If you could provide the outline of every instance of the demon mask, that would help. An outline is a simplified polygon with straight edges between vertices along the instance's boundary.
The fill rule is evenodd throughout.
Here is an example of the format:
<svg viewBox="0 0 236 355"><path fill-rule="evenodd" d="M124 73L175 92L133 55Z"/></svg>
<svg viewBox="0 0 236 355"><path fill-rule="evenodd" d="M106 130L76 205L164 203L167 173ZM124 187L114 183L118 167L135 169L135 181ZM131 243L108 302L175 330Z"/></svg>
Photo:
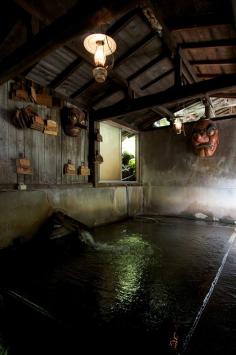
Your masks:
<svg viewBox="0 0 236 355"><path fill-rule="evenodd" d="M82 129L86 129L87 127L86 125L85 112L77 108L72 108L64 107L62 110L62 126L64 130L65 134L66 134L73 137L77 137Z"/></svg>
<svg viewBox="0 0 236 355"><path fill-rule="evenodd" d="M219 142L219 134L218 129L216 125L213 121L205 119L200 119L196 124L193 129L192 136L192 143L194 151L198 156L203 157L208 157L213 156L218 146Z"/></svg>

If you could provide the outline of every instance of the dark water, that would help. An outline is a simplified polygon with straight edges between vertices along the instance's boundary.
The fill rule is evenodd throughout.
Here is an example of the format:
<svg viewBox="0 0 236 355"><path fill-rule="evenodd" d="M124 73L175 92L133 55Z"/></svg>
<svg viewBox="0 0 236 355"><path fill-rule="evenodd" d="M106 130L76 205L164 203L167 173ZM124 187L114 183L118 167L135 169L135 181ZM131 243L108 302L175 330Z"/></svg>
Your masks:
<svg viewBox="0 0 236 355"><path fill-rule="evenodd" d="M215 276L228 249L228 238L234 233L232 229L216 225L210 225L203 222L185 222L163 219L156 223L149 221L137 223L131 222L127 224L110 226L109 228L114 244L121 247L121 256L117 249L112 256L112 279L109 296L106 302L109 320L113 321L118 327L136 327L152 334L163 335L168 346L168 335L174 328L179 336L179 350L190 329ZM195 354L235 354L235 346L234 341L236 322L235 316L236 306L235 286L236 288L234 256L235 249L233 248L230 253L221 276L205 310L187 349L188 353ZM105 228L97 229L95 236L100 240L110 240ZM121 320L116 318L117 313L122 315ZM228 343L226 352L225 341ZM161 329L165 329L164 334Z"/></svg>
<svg viewBox="0 0 236 355"><path fill-rule="evenodd" d="M228 248L228 241L233 232L233 228L201 222L167 219L145 219L124 222L94 229L95 245L86 248L82 251L73 250L72 252L60 254L45 271L34 272L34 277L28 276L25 281L15 285L13 289L50 312L54 316L72 329L83 329L85 333L99 334L101 343L107 343L110 337L117 340L110 353L113 353L118 344L126 347L127 339L134 348L138 344L155 346L155 353L160 354L173 353L169 347L169 341L175 330L179 338L179 352L190 329ZM186 354L225 354L230 355L236 353L235 339L236 333L236 279L235 249L233 245L221 275L187 348ZM146 353L150 355L154 351L146 345Z"/></svg>

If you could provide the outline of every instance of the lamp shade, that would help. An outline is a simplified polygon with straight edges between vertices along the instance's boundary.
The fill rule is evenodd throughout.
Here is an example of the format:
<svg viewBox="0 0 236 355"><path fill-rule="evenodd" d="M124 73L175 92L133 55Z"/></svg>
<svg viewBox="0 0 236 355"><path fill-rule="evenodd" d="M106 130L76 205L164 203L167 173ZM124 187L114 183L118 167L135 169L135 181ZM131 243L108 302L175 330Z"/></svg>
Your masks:
<svg viewBox="0 0 236 355"><path fill-rule="evenodd" d="M103 51L106 56L108 56L115 52L116 48L116 43L111 37L101 33L96 33L88 36L84 39L84 46L87 51L93 54L95 54L95 53L97 49L97 43L99 43L103 42Z"/></svg>

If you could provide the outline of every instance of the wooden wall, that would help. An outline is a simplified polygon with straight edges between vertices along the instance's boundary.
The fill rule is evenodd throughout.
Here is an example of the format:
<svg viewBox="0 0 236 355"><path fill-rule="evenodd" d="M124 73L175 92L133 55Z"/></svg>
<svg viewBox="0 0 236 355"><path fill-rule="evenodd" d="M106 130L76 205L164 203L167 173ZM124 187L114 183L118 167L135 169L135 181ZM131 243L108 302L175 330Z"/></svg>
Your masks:
<svg viewBox="0 0 236 355"><path fill-rule="evenodd" d="M23 182L30 187L53 185L57 186L61 185L82 184L87 182L87 177L75 176L67 176L63 174L63 166L70 159L78 167L83 162L87 163L88 159L88 130L81 130L80 137L74 137L66 136L61 128L60 119L60 109L50 109L43 106L33 105L39 114L44 118L50 118L58 122L59 130L58 136L51 136L32 129L17 129L11 123L11 117L14 110L28 105L30 103L17 102L9 99L9 93L10 83L0 86L0 189L3 190L10 188L16 188L17 182ZM16 171L16 160L22 152L26 158L31 160L33 175L17 176Z"/></svg>

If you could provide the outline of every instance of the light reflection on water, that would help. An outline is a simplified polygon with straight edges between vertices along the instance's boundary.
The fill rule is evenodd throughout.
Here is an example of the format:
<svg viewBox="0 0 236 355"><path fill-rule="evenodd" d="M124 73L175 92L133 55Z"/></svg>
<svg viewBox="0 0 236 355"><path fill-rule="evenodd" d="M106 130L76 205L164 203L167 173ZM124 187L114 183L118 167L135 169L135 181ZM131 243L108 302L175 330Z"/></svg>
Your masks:
<svg viewBox="0 0 236 355"><path fill-rule="evenodd" d="M100 294L100 314L108 322L118 317L120 325L125 326L121 319L130 315L129 327L138 327L146 332L156 332L166 321L178 327L183 336L187 333L196 315L198 309L217 271L225 251L225 245L232 230L205 223L177 223L171 222L155 223L138 221L125 224L117 224L100 228L95 231L95 239L109 244L110 253L102 255L106 260L110 258L109 268L104 272L103 277L106 281L106 291Z"/></svg>
<svg viewBox="0 0 236 355"><path fill-rule="evenodd" d="M151 334L160 341L163 328L163 324L175 325L182 339L188 333L198 310L215 276L226 250L227 241L232 232L231 228L222 227L201 222L181 222L166 220L156 222L139 220L99 227L94 230L94 237L95 243L88 248L64 259L60 260L56 268L46 274L43 282L35 277L31 282L35 290L34 300L42 302L45 307L49 305L52 313L58 315L68 322L77 325L80 321L90 329L91 323L95 329L134 330L138 330L142 335ZM236 317L236 307L235 290L236 286L235 271L235 248L229 257L206 313L209 321L203 320L208 326L204 331L207 335L222 314L227 320L231 315ZM236 328L233 318L229 322L230 326ZM225 320L223 329L229 329L228 324ZM203 354L202 348L194 354ZM46 291L42 290L42 284Z"/></svg>
<svg viewBox="0 0 236 355"><path fill-rule="evenodd" d="M116 300L117 298L116 306L126 310L131 303L132 303L134 299L142 285L141 285L145 270L148 264L151 247L148 243L143 240L141 234L131 234L131 235L121 240L116 244L118 247L121 246L125 253L121 253L115 258L114 267L116 271L117 283L116 290Z"/></svg>
<svg viewBox="0 0 236 355"><path fill-rule="evenodd" d="M105 262L106 266L103 270L100 287L99 308L103 319L108 321L116 317L117 313L127 312L134 304L138 303L143 288L143 284L150 260L153 254L153 249L149 242L143 239L142 234L138 233L126 233L126 230L122 237L114 242L109 244L99 244L98 252L103 253L102 258Z"/></svg>

